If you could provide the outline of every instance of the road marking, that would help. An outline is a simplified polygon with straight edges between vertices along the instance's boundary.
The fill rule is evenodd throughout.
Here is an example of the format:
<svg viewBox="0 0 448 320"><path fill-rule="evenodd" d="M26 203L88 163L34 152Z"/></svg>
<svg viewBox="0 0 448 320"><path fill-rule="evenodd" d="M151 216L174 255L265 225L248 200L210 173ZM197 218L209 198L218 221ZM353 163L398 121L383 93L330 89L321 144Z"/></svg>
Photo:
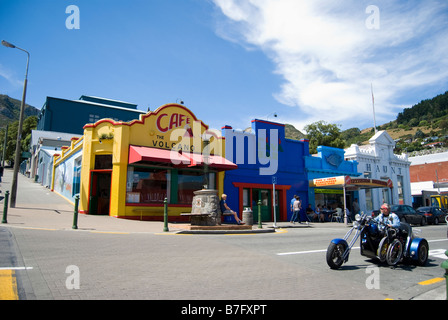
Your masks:
<svg viewBox="0 0 448 320"><path fill-rule="evenodd" d="M0 270L29 270L33 269L33 267L0 267Z"/></svg>
<svg viewBox="0 0 448 320"><path fill-rule="evenodd" d="M448 241L448 237L447 239L442 239L428 240L429 243L433 242L437 242Z"/></svg>
<svg viewBox="0 0 448 320"><path fill-rule="evenodd" d="M328 250L326 249L322 249L320 250L314 250L306 251L290 252L278 253L275 255L281 255L279 256L288 255L296 255L305 254L316 253L325 252ZM359 249L360 249L360 247L354 247L350 250Z"/></svg>
<svg viewBox="0 0 448 320"><path fill-rule="evenodd" d="M325 252L328 250L326 249L322 249L320 250L300 251L295 252L291 252L277 253L276 255L282 256L287 255L294 255L305 254L316 253ZM446 256L444 255L445 249L434 249L436 250L430 250L428 255L446 259ZM448 241L448 239L437 239L433 240L428 240L428 242L435 242ZM360 247L354 247L350 250L359 249L360 249ZM443 254L443 258L441 254Z"/></svg>
<svg viewBox="0 0 448 320"><path fill-rule="evenodd" d="M445 280L445 278L435 278L431 279L417 283L420 285L429 285L440 282Z"/></svg>
<svg viewBox="0 0 448 320"><path fill-rule="evenodd" d="M14 270L0 270L0 300L18 300L17 285L15 274Z"/></svg>
<svg viewBox="0 0 448 320"><path fill-rule="evenodd" d="M429 256L434 257L441 258L439 259L444 259L444 260L448 258L445 254L445 252L448 250L444 249L435 249L433 250L429 250Z"/></svg>
<svg viewBox="0 0 448 320"><path fill-rule="evenodd" d="M292 255L305 254L312 253L325 252L328 250L324 249L326 250L314 250L306 251L294 252L290 252L278 253L276 254L280 256L287 255Z"/></svg>
<svg viewBox="0 0 448 320"><path fill-rule="evenodd" d="M124 232L120 232L106 231L90 231L91 233L102 234L121 234L126 235L131 233Z"/></svg>
<svg viewBox="0 0 448 320"><path fill-rule="evenodd" d="M30 227L19 227L19 228L32 230L36 230L51 231L57 231L57 229L44 228Z"/></svg>

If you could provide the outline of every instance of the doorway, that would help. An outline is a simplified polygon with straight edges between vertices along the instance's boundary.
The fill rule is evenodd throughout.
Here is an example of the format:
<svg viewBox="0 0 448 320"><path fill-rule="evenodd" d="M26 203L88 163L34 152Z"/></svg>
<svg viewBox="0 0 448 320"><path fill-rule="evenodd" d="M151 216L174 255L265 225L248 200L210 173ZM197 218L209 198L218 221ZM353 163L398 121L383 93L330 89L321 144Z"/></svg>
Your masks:
<svg viewBox="0 0 448 320"><path fill-rule="evenodd" d="M266 222L273 221L274 216L273 207L272 190L266 189L252 189L252 203L253 217L254 223L258 221L258 209L259 211L258 201L261 200L261 207L260 205L261 213L261 220ZM280 213L278 204L279 194L277 189L276 192L275 203L276 220L279 221Z"/></svg>
<svg viewBox="0 0 448 320"><path fill-rule="evenodd" d="M111 180L112 174L112 170L104 170L100 171L91 171L90 185L89 206L89 214L98 215L109 215L110 211Z"/></svg>

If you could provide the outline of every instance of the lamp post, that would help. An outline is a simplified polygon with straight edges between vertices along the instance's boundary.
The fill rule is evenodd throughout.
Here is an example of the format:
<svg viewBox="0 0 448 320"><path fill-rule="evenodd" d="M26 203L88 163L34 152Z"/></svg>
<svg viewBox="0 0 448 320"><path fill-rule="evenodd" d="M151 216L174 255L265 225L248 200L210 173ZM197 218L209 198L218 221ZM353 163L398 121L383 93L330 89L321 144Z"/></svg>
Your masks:
<svg viewBox="0 0 448 320"><path fill-rule="evenodd" d="M11 187L10 203L10 207L15 207L16 202L17 188L17 184L18 172L20 163L21 155L21 141L24 111L26 94L28 73L29 61L30 56L29 52L10 43L2 39L2 45L11 48L15 48L24 52L27 53L27 61L23 92L21 104L17 137L16 146L14 166L13 177Z"/></svg>

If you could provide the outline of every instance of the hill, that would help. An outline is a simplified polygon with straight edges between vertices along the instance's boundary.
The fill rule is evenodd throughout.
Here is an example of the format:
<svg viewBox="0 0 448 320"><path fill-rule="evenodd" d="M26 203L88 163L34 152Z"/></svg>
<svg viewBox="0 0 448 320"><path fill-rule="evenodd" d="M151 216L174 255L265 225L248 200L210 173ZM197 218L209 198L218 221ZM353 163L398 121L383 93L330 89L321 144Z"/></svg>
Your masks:
<svg viewBox="0 0 448 320"><path fill-rule="evenodd" d="M377 127L378 130L386 130L397 143L395 152L409 152L421 150L425 148L425 144L429 142L440 142L447 143L448 125L448 91L431 99L423 100L410 108L406 108L398 114L396 119L390 122ZM353 143L360 144L367 144L369 139L374 135L374 127L361 130L357 128L353 128L343 131L342 134L346 142L346 147Z"/></svg>
<svg viewBox="0 0 448 320"><path fill-rule="evenodd" d="M285 137L289 139L298 140L300 140L306 138L306 134L304 134L293 126L294 125L289 124L285 124Z"/></svg>
<svg viewBox="0 0 448 320"><path fill-rule="evenodd" d="M376 127L379 130L386 130L391 137L397 142L395 152L408 152L419 151L429 147L425 145L431 142L441 142L447 146L448 144L448 91L431 99L427 99L420 102L410 108L406 108L398 114L396 119L385 124ZM374 127L364 129L354 128L347 129L341 132L342 138L345 142L345 147L349 147L352 143L360 145L367 144L374 134ZM285 124L285 133L287 138L298 140L310 137L296 129L293 125Z"/></svg>
<svg viewBox="0 0 448 320"><path fill-rule="evenodd" d="M7 95L0 94L0 127L3 127L19 119L20 111L21 101L10 97ZM36 108L27 104L26 103L24 111L24 120L29 116L35 115L36 117L39 113L39 109Z"/></svg>

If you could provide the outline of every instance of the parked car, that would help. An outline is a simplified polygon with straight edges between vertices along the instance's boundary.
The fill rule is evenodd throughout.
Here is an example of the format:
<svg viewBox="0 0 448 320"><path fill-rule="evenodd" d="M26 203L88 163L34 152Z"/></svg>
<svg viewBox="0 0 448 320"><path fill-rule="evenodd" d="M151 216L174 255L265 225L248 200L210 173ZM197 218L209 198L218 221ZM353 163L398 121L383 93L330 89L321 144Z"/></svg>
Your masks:
<svg viewBox="0 0 448 320"><path fill-rule="evenodd" d="M422 213L417 212L417 211L410 206L406 205L391 205L391 214L392 212L396 214L397 214L400 219L401 222L406 222L410 224L418 224L423 225L427 224L427 217ZM373 210L371 213L372 217L376 217L382 212L379 210Z"/></svg>
<svg viewBox="0 0 448 320"><path fill-rule="evenodd" d="M436 225L440 223L441 221L441 223L445 222L445 217L448 215L440 209L440 208L432 206L427 206L423 207L418 207L417 212L423 213L423 214L426 218L428 223L432 223Z"/></svg>
<svg viewBox="0 0 448 320"><path fill-rule="evenodd" d="M391 213L393 213L397 214L400 219L401 222L406 222L410 224L418 224L422 225L422 226L427 224L427 220L426 216L422 213L417 211L410 206L406 205L391 205Z"/></svg>

